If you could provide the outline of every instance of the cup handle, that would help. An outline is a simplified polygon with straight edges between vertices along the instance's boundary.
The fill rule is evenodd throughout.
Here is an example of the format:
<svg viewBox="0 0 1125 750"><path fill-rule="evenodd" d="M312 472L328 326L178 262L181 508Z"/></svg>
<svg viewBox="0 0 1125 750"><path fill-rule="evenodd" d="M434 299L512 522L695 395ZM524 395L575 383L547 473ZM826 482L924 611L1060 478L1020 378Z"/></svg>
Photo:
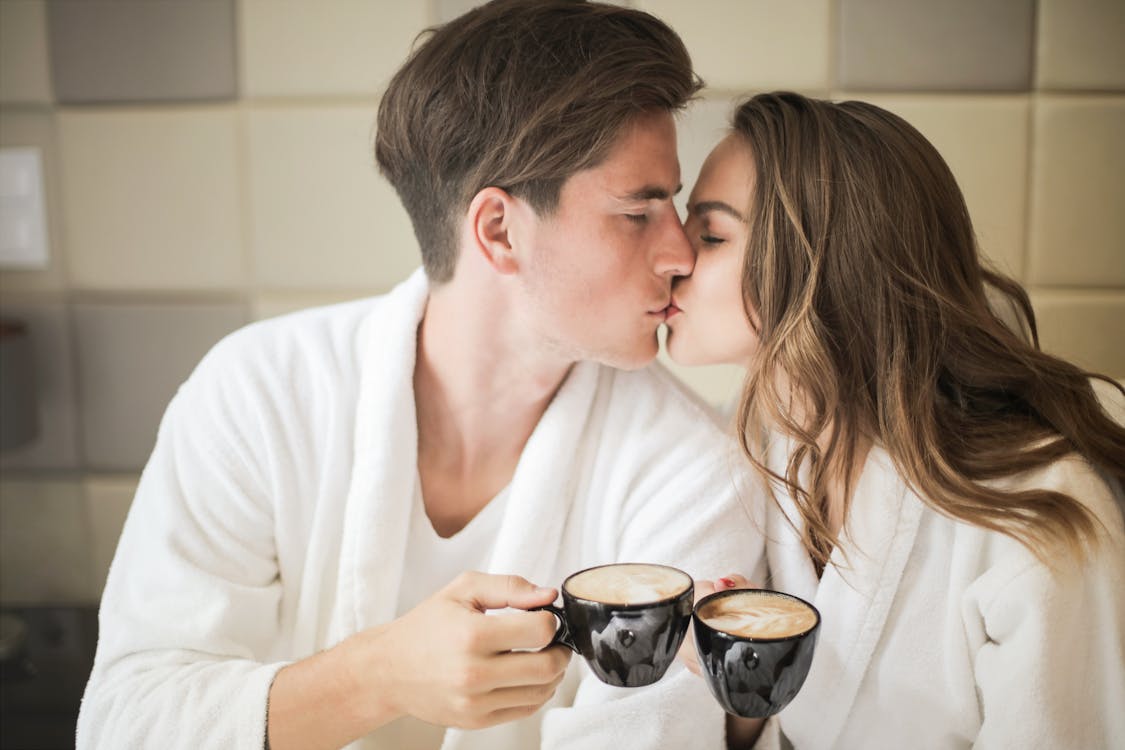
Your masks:
<svg viewBox="0 0 1125 750"><path fill-rule="evenodd" d="M529 611L538 611L542 610L549 611L557 618L559 624L555 634L548 646L559 644L563 645L571 649L574 653L578 654L579 652L572 639L569 627L564 610L552 604L551 604L531 608Z"/></svg>

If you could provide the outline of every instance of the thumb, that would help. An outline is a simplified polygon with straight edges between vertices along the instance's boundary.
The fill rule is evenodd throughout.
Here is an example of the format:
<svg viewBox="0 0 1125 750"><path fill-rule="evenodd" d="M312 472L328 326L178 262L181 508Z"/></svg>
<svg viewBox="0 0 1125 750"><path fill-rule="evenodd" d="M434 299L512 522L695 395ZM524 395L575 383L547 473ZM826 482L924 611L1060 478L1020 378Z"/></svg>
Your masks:
<svg viewBox="0 0 1125 750"><path fill-rule="evenodd" d="M508 608L527 609L552 603L557 595L556 589L540 587L519 576L513 575L500 575L472 572L461 575L453 584L455 597L478 611Z"/></svg>

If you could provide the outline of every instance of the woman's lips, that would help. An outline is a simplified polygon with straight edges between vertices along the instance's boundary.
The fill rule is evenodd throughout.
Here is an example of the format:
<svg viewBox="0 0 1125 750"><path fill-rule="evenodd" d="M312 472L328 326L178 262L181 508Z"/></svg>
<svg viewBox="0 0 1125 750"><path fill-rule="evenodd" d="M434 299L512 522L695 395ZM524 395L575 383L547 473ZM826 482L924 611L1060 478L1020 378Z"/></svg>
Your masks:
<svg viewBox="0 0 1125 750"><path fill-rule="evenodd" d="M673 301L664 309L665 317L666 321L681 313L682 311Z"/></svg>

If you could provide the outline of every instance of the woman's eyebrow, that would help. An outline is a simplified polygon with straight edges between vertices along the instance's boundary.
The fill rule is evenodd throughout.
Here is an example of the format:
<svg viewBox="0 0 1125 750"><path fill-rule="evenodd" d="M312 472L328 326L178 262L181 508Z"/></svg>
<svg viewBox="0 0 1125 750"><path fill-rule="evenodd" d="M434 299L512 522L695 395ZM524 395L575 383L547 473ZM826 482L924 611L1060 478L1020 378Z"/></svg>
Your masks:
<svg viewBox="0 0 1125 750"><path fill-rule="evenodd" d="M688 207L691 213L700 214L712 211L718 211L729 215L740 221L746 221L740 212L728 204L721 201L701 201Z"/></svg>

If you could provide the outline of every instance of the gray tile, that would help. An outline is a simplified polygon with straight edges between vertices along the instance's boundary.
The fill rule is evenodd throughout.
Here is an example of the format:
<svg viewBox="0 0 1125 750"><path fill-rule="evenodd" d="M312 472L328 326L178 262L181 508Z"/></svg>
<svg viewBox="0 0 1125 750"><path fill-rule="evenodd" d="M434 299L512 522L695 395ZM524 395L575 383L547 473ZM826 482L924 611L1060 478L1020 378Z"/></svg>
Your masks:
<svg viewBox="0 0 1125 750"><path fill-rule="evenodd" d="M234 16L233 0L76 0L50 0L48 7L48 33L52 75L56 99L64 103L123 101L169 101L235 98L237 91Z"/></svg>
<svg viewBox="0 0 1125 750"><path fill-rule="evenodd" d="M78 438L78 415L69 317L65 305L58 303L3 304L0 308L0 315L22 321L27 325L33 354L33 369L36 392L39 434L33 441L23 446L4 452L0 460L0 467L3 471L26 469L79 469Z"/></svg>
<svg viewBox="0 0 1125 750"><path fill-rule="evenodd" d="M249 321L245 304L235 303L197 304L83 304L74 305L73 312L77 344L79 390L82 422L82 442L86 466L95 470L132 471L142 468L151 451L161 417L172 395L211 346L225 335Z"/></svg>
<svg viewBox="0 0 1125 750"><path fill-rule="evenodd" d="M483 4L484 0L437 0L437 14L439 23L446 23Z"/></svg>
<svg viewBox="0 0 1125 750"><path fill-rule="evenodd" d="M82 487L79 481L9 481L0 481L0 600L6 605L83 603L93 601L89 559L89 545Z"/></svg>
<svg viewBox="0 0 1125 750"><path fill-rule="evenodd" d="M92 593L94 598L100 599L108 573L138 482L137 475L92 476L85 480L85 494L90 534L91 574Z"/></svg>
<svg viewBox="0 0 1125 750"><path fill-rule="evenodd" d="M948 0L938 3L927 0L839 0L839 52L838 87L862 90L895 90L1022 91L1031 88L1035 0Z"/></svg>

